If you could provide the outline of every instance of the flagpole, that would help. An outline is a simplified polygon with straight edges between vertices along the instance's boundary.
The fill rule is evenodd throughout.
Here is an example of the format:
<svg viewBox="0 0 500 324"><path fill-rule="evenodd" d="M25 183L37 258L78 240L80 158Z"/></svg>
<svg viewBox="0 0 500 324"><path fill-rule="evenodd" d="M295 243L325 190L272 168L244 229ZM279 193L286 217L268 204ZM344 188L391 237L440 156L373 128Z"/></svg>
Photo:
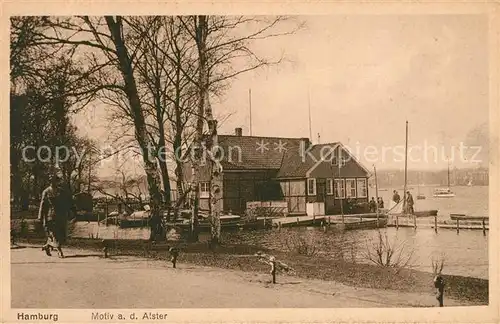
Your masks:
<svg viewBox="0 0 500 324"><path fill-rule="evenodd" d="M346 194L345 189L345 180L344 183L342 182L341 173L341 166L343 162L342 163L341 152L341 148L339 144L338 164L338 174L339 180L342 186L342 191L341 189L340 194L341 194L343 190L344 194L342 195L338 195L340 196L341 216L342 218L342 222L344 225L344 216L343 205Z"/></svg>
<svg viewBox="0 0 500 324"><path fill-rule="evenodd" d="M403 203L403 213L407 214L407 205L406 201L407 195L406 193L407 189L407 160L408 140L408 121L406 121L406 131L405 150L405 165L404 180L404 184Z"/></svg>
<svg viewBox="0 0 500 324"><path fill-rule="evenodd" d="M309 137L311 141L313 141L312 132L311 112L310 98L310 94L309 89L308 87L308 106L309 124Z"/></svg>
<svg viewBox="0 0 500 324"><path fill-rule="evenodd" d="M249 116L250 136L252 136L252 110L251 89L249 89Z"/></svg>
<svg viewBox="0 0 500 324"><path fill-rule="evenodd" d="M374 171L375 180L376 196L377 202L376 206L377 222L377 228L379 225L379 207L378 200L379 202L378 189L378 183L376 169L375 165L373 165Z"/></svg>

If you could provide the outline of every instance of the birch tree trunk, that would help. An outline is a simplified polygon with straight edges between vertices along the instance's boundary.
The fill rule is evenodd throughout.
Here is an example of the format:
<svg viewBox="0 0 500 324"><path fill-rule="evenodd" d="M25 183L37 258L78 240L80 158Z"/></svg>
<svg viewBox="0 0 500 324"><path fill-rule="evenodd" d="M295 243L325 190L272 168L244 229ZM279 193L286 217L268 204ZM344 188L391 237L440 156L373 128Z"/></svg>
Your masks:
<svg viewBox="0 0 500 324"><path fill-rule="evenodd" d="M212 245L214 246L218 244L220 240L220 214L219 205L220 185L220 174L222 170L220 163L218 162L217 137L217 122L214 118L209 99L209 72L207 52L208 20L208 16L198 16L198 22L196 30L196 41L199 59L199 87L200 105L203 105L205 114L204 115L208 125L209 135L207 138L206 145L210 173L209 204L210 202L209 215L211 230Z"/></svg>
<svg viewBox="0 0 500 324"><path fill-rule="evenodd" d="M159 217L159 210L161 203L161 194L159 188L159 183L156 160L150 158L150 148L152 147L148 137L145 119L141 106L138 91L133 72L131 59L126 48L122 37L123 27L120 15L115 19L110 16L106 16L105 19L112 36L112 39L116 49L116 55L119 62L119 68L123 78L125 91L130 105L131 115L133 117L135 132L135 136L142 152L144 167L146 173L150 198L151 209L153 217Z"/></svg>

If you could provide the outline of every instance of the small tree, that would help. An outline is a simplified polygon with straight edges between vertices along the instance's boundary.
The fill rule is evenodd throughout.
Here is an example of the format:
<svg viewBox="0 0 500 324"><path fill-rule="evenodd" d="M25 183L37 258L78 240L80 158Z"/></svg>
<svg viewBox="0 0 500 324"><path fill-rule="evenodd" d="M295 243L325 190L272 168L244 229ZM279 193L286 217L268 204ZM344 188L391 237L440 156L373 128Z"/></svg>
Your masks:
<svg viewBox="0 0 500 324"><path fill-rule="evenodd" d="M378 231L377 238L369 244L367 244L364 256L365 259L379 266L384 267L392 268L396 269L396 274L402 269L412 266L414 250L406 252L406 242L404 241L399 244L395 242L390 242L386 231L383 235L379 229Z"/></svg>
<svg viewBox="0 0 500 324"><path fill-rule="evenodd" d="M317 252L317 244L314 236L310 235L307 233L303 235L294 231L288 231L286 239L286 245L289 251L296 253L300 255L310 256L314 256Z"/></svg>

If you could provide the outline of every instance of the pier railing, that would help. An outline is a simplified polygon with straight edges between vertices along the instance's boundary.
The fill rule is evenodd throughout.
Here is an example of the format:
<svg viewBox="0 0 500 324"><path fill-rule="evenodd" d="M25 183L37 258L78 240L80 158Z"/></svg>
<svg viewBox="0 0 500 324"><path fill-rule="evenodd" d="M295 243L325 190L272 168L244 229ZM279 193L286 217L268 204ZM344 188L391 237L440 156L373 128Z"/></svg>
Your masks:
<svg viewBox="0 0 500 324"><path fill-rule="evenodd" d="M457 235L462 230L466 229L471 230L482 230L483 234L486 235L486 231L489 230L489 217L485 216L470 216L463 214L450 214L450 221L443 220L439 221L437 215L423 218L424 217L416 217L413 215L393 215L389 225L397 229L400 227L413 227L416 231L417 227L430 228L434 228L435 232L438 233L438 228L447 229L456 229Z"/></svg>

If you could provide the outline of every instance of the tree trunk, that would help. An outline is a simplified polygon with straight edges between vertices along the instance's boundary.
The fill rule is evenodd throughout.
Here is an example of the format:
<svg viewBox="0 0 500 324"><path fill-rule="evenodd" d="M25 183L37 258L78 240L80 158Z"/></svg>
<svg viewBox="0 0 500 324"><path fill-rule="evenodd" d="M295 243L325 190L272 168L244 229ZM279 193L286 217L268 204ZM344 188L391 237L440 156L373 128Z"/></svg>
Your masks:
<svg viewBox="0 0 500 324"><path fill-rule="evenodd" d="M166 159L166 154L165 150L166 148L165 131L163 122L163 118L161 112L161 105L158 97L157 105L156 109L157 113L156 117L157 119L159 130L159 139L158 144L159 148L159 152L162 152L161 156L158 156L159 164L162 178L164 194L163 200L166 206L170 208L171 202L171 194L170 196L171 191L170 182L167 164Z"/></svg>
<svg viewBox="0 0 500 324"><path fill-rule="evenodd" d="M115 19L110 16L106 16L105 18L115 46L120 69L124 82L124 87L130 106L135 128L135 136L142 152L144 167L147 177L152 215L159 216L159 210L161 203L161 194L159 188L159 182L156 163L150 157L150 150L152 147L148 137L145 120L140 101L132 67L132 63L122 38L122 30L123 32L121 17L119 16Z"/></svg>
<svg viewBox="0 0 500 324"><path fill-rule="evenodd" d="M206 145L206 149L210 158L210 167L211 173L209 195L210 206L209 215L211 226L211 237L212 246L218 245L220 241L220 212L219 208L220 192L220 179L222 168L218 160L217 152L213 149L218 146L217 139L217 122L214 118L209 99L209 75L207 51L207 47L208 25L207 16L198 16L198 24L196 32L199 61L199 91L200 101L203 105L205 112L205 117L208 123L209 135Z"/></svg>
<svg viewBox="0 0 500 324"><path fill-rule="evenodd" d="M173 145L174 159L176 164L175 173L176 177L177 197L176 205L174 209L174 219L178 219L178 209L182 207L185 204L184 183L183 165L182 158L182 135L183 130L182 123L182 116L180 104L180 91L179 86L180 74L180 70L181 69L177 68L176 75L176 96L174 105L175 113L175 131Z"/></svg>

